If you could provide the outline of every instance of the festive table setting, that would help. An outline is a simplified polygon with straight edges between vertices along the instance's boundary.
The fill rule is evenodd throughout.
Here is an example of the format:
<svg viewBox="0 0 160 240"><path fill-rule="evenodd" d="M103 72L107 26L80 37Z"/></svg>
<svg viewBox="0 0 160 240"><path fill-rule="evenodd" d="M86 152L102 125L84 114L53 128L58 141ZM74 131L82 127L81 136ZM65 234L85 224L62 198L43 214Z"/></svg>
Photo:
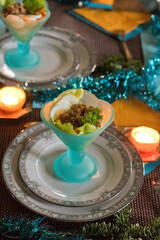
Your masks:
<svg viewBox="0 0 160 240"><path fill-rule="evenodd" d="M98 0L87 1L65 0L60 1L28 0L19 1L5 0L0 0L0 144L1 168L0 179L0 239L57 239L61 240L114 239L125 240L133 239L156 240L160 238L160 98L160 58L159 47L160 23L159 2L155 1Z"/></svg>

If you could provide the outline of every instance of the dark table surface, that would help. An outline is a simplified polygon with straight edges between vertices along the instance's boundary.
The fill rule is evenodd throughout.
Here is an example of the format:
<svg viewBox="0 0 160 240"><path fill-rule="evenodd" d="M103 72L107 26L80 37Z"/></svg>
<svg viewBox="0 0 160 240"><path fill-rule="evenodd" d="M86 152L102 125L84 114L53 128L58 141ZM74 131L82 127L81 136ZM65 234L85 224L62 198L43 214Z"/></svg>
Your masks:
<svg viewBox="0 0 160 240"><path fill-rule="evenodd" d="M78 20L72 17L67 14L67 9L72 8L69 6L51 1L50 2L50 6L52 10L52 16L49 20L47 24L49 26L57 26L65 28L77 33L84 37L94 50L97 58L97 63L100 63L104 58L113 54L117 54L121 52L120 46L119 42L115 39ZM144 177L144 181L141 189L136 198L132 201L131 205L134 210L131 217L131 221L134 223L138 222L143 225L147 224L155 217L160 216L160 212L158 202L158 198L153 189L151 183L153 179L157 179L160 175L160 166ZM33 111L20 118L16 120L2 119L0 121L0 159L1 163L6 149L9 144L20 131L24 128L24 124L28 122L35 121L40 121L40 114L39 116L40 109L33 109ZM8 216L17 217L24 216L30 218L35 217L35 213L23 206L13 198L7 189L4 183L1 168L0 171L0 217L4 216L5 213ZM137 36L127 41L127 44L134 58L135 59L139 59L143 61L143 56L141 46L140 38L141 37ZM45 222L53 226L57 230L62 230L74 229L84 224L81 223L68 223L59 221L52 219L46 218ZM102 219L107 221L113 218L111 216L110 218ZM0 239L6 239L1 237Z"/></svg>

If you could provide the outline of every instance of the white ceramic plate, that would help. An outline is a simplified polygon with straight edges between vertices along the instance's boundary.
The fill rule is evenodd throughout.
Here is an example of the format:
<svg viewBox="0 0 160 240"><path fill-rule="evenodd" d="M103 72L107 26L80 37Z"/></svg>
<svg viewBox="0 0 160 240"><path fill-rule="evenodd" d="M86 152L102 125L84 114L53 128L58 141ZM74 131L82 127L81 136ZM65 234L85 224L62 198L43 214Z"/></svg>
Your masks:
<svg viewBox="0 0 160 240"><path fill-rule="evenodd" d="M56 87L56 83L59 82L62 84L69 78L81 75L84 76L89 75L95 68L95 55L92 50L90 46L80 35L65 29L56 27L48 27L50 28L45 28L39 31L39 33L32 39L31 43L33 47L38 48L42 56L47 53L48 57L42 58L44 59L39 67L34 69L31 71L24 71L20 72L14 71L8 68L4 63L4 52L6 48L10 48L12 45L16 46L16 44L8 33L4 35L0 38L1 47L0 48L0 74L1 80L4 84L13 85L18 85L26 89L31 90L39 91L49 89L53 89ZM66 59L69 60L69 64L72 65L71 69L67 71L68 70L62 66L67 63L62 56L64 51L66 52L66 49L62 47L62 48L56 48L54 41L51 45L46 42L51 41L51 39L59 39L58 47L63 41L69 46L70 50L70 54L66 56ZM40 34L42 36L46 36L45 40L41 37L40 43L38 43ZM54 68L53 58L56 58L57 64ZM5 41L10 41L9 46ZM55 73L53 70L57 65ZM74 54L74 63L72 62L73 58ZM54 50L56 49L56 51L50 51L51 49ZM60 74L57 75L57 70ZM59 50L57 55L57 49ZM64 70L66 69L66 73ZM55 54L52 53L55 52Z"/></svg>
<svg viewBox="0 0 160 240"><path fill-rule="evenodd" d="M45 31L41 32L40 30L35 37L31 41L31 48L39 53L40 57L40 64L35 68L27 70L17 69L12 69L7 66L4 61L4 54L7 50L12 48L16 48L17 42L13 39L9 33L3 35L0 39L0 73L5 77L11 78L25 83L30 83L35 84L52 82L61 78L67 78L75 75L79 67L79 57L74 47L67 41L49 34Z"/></svg>
<svg viewBox="0 0 160 240"><path fill-rule="evenodd" d="M79 222L96 220L102 218L106 217L113 214L121 209L127 205L136 196L140 189L143 181L143 164L139 154L137 151L126 137L112 127L108 127L106 131L115 137L129 153L130 159L132 163L132 171L129 180L125 186L120 193L116 195L111 199L98 204L87 206L82 207L62 206L49 202L39 197L27 188L20 176L18 168L19 155L24 148L27 140L31 139L38 134L43 130L47 129L44 124L40 123L29 128L19 134L11 143L6 151L3 160L2 166L3 172L3 176L6 184L12 195L25 206L38 213L49 217L61 220L70 221L75 221ZM110 147L115 148L120 147L114 141ZM105 132L101 135L105 134Z"/></svg>
<svg viewBox="0 0 160 240"><path fill-rule="evenodd" d="M92 154L97 160L98 169L96 174L92 178L92 179L86 182L73 184L74 183L68 183L57 178L54 172L53 167L54 160L67 149L66 147L51 130L45 130L27 143L20 155L19 160L19 170L22 178L27 186L36 194L46 200L58 204L68 206L82 206L95 204L110 199L121 191L125 186L129 179L131 172L131 163L129 154L123 147L113 136L106 132L104 136L99 137L95 140L86 148L86 152ZM110 147L114 141L119 147L117 149Z"/></svg>

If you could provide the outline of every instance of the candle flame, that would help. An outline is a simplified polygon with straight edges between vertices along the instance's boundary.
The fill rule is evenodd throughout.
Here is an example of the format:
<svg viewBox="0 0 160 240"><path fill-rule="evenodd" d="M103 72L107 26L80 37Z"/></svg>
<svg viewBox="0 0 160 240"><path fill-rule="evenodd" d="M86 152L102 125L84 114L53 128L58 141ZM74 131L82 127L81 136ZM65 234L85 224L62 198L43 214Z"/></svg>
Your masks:
<svg viewBox="0 0 160 240"><path fill-rule="evenodd" d="M2 96L1 101L3 104L8 105L15 105L19 103L19 98L16 96L10 93L9 93L6 95Z"/></svg>
<svg viewBox="0 0 160 240"><path fill-rule="evenodd" d="M137 132L134 137L137 142L144 143L154 143L155 141L154 137L152 137L154 136L146 132Z"/></svg>

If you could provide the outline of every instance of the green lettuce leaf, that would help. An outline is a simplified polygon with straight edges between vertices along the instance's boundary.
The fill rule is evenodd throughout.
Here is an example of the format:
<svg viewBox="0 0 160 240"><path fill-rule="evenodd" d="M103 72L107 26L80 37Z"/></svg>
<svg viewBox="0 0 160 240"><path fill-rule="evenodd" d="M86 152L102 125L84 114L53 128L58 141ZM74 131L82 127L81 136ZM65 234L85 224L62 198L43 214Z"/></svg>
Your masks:
<svg viewBox="0 0 160 240"><path fill-rule="evenodd" d="M28 10L26 11L29 11L29 13L33 14L38 10L44 7L45 5L45 0L23 0L24 7Z"/></svg>
<svg viewBox="0 0 160 240"><path fill-rule="evenodd" d="M0 0L0 5L3 7L7 7L9 5L15 4L13 3L16 1L12 0Z"/></svg>
<svg viewBox="0 0 160 240"><path fill-rule="evenodd" d="M79 135L82 135L89 134L96 131L97 130L96 126L93 125L88 123L85 123L83 126L78 128L79 132L80 131Z"/></svg>
<svg viewBox="0 0 160 240"><path fill-rule="evenodd" d="M66 123L62 124L61 122L57 121L53 118L50 118L50 120L54 126L55 126L64 132L75 135L76 135L78 134L74 131L73 126L71 123Z"/></svg>
<svg viewBox="0 0 160 240"><path fill-rule="evenodd" d="M61 122L55 120L55 118L50 118L51 123L58 128L64 132L75 135L82 135L89 134L96 131L97 129L94 125L87 123L86 123L81 127L78 128L79 132L79 134L77 134L77 132L73 129L73 125L70 123L66 123L62 124Z"/></svg>

